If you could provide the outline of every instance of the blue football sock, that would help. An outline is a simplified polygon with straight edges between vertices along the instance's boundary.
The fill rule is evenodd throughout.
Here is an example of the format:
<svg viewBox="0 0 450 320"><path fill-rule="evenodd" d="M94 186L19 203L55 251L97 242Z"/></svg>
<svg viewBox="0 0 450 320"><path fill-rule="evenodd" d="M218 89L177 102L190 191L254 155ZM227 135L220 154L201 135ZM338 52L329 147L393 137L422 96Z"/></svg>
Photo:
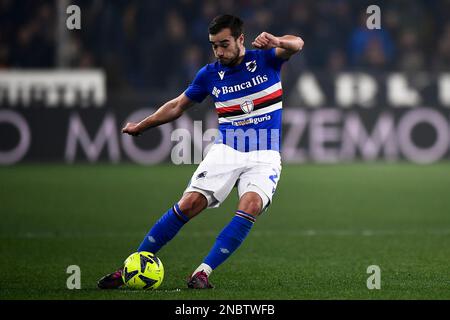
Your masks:
<svg viewBox="0 0 450 320"><path fill-rule="evenodd" d="M139 247L137 251L147 251L156 254L161 248L163 246L175 236L185 223L189 221L189 218L183 214L177 203L172 208L167 211L155 224L151 229L143 240Z"/></svg>
<svg viewBox="0 0 450 320"><path fill-rule="evenodd" d="M211 267L213 270L221 264L237 249L246 237L251 229L255 221L255 217L240 210L238 210L231 221L222 231L218 236L214 245L203 262Z"/></svg>

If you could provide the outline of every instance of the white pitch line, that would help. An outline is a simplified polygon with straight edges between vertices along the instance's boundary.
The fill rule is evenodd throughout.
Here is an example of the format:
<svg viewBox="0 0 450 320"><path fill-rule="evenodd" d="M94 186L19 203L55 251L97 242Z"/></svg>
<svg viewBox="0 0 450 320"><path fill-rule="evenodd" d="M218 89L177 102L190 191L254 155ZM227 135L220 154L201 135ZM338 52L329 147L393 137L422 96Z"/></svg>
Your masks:
<svg viewBox="0 0 450 320"><path fill-rule="evenodd" d="M259 237L309 237L332 236L340 237L353 236L371 237L374 236L401 236L428 235L445 236L450 235L450 229L426 229L422 230L416 229L404 229L400 230L390 229L362 229L358 230L354 229L320 229L295 230L287 230L273 231L262 231L256 230L250 233L252 236ZM17 239L50 239L65 238L69 239L80 238L102 238L106 237L113 238L121 238L144 237L146 233L132 232L57 232L44 231L46 232L21 232L16 234L4 233L0 233L0 238ZM216 232L210 231L201 232L197 231L180 233L177 237L195 238L210 237L216 237L220 230Z"/></svg>

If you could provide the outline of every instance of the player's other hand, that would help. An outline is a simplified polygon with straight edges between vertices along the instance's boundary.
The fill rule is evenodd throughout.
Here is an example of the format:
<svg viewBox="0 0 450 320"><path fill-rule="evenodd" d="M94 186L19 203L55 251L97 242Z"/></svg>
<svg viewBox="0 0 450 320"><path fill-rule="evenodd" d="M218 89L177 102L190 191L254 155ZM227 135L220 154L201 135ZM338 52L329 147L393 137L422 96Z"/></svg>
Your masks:
<svg viewBox="0 0 450 320"><path fill-rule="evenodd" d="M122 129L122 133L126 133L133 136L137 136L141 134L141 131L138 125L138 123L127 123L125 127Z"/></svg>
<svg viewBox="0 0 450 320"><path fill-rule="evenodd" d="M279 38L271 34L266 32L263 32L259 35L258 35L252 43L252 46L256 47L256 48L265 50L280 46L280 42Z"/></svg>

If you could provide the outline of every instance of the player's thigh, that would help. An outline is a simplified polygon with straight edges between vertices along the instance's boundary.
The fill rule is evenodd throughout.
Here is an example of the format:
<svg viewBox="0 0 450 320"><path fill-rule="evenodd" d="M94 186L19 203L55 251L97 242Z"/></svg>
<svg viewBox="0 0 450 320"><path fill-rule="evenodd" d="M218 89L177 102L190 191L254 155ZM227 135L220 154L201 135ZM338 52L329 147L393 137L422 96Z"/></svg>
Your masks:
<svg viewBox="0 0 450 320"><path fill-rule="evenodd" d="M184 193L194 192L198 192L204 195L208 203L208 207L217 207L225 200L235 185L238 178L245 166L245 163L236 158L236 151L224 145L214 145L208 153L204 160L199 165L192 177ZM238 161L230 160L232 159L236 159Z"/></svg>
<svg viewBox="0 0 450 320"><path fill-rule="evenodd" d="M281 165L277 163L266 163L262 164L258 164L243 172L238 183L238 190L239 198L242 199L245 194L249 192L253 192L259 194L262 201L262 210L266 209L272 201L272 198L276 190L281 173Z"/></svg>

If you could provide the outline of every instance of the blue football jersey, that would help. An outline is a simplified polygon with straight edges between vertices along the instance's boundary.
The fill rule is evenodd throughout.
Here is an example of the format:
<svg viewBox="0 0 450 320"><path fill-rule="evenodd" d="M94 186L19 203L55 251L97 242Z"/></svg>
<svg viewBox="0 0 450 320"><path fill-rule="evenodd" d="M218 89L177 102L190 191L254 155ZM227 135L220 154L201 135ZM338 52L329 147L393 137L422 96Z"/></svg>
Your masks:
<svg viewBox="0 0 450 320"><path fill-rule="evenodd" d="M282 89L280 71L284 60L275 56L275 48L268 50L247 50L242 62L238 65L231 67L221 65L218 61L207 65L200 69L195 78L185 92L186 96L192 100L201 103L209 94L215 102L215 109L218 115L218 127L220 135L215 142L227 144L237 150L245 152L256 150L273 150L280 151L282 114Z"/></svg>

